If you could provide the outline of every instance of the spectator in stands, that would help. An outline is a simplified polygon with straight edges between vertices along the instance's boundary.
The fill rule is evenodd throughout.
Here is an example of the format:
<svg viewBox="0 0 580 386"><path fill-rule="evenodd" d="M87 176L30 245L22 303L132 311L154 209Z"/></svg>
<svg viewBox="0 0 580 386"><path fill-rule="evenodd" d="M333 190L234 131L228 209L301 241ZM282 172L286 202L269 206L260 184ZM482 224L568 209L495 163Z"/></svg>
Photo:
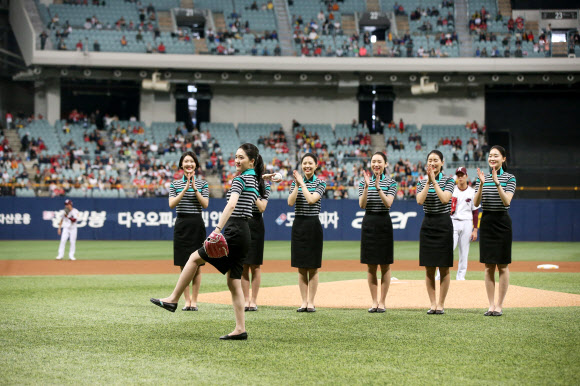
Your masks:
<svg viewBox="0 0 580 386"><path fill-rule="evenodd" d="M157 52L162 53L160 54L165 54L166 52L166 48L164 44L163 45L163 41L162 43L161 41L157 48Z"/></svg>
<svg viewBox="0 0 580 386"><path fill-rule="evenodd" d="M152 53L154 52L154 48L152 46L150 42L148 42L146 48L146 53Z"/></svg>
<svg viewBox="0 0 580 386"><path fill-rule="evenodd" d="M126 47L127 45L127 40L125 36L126 35L123 35L120 41L121 46Z"/></svg>
<svg viewBox="0 0 580 386"><path fill-rule="evenodd" d="M523 56L523 52L521 46L517 46L515 51L515 55L513 55L517 58L522 58Z"/></svg>
<svg viewBox="0 0 580 386"><path fill-rule="evenodd" d="M93 44L93 51L98 52L102 51L101 50L101 47L98 41L96 39Z"/></svg>
<svg viewBox="0 0 580 386"><path fill-rule="evenodd" d="M45 48L46 43L48 36L47 32L43 30L39 37L40 37L40 44L41 50L44 50Z"/></svg>
<svg viewBox="0 0 580 386"><path fill-rule="evenodd" d="M76 51L78 52L82 51L83 47L82 39L81 41L80 39L76 45Z"/></svg>
<svg viewBox="0 0 580 386"><path fill-rule="evenodd" d="M139 42L143 41L143 37L141 29L139 29L136 35L136 41Z"/></svg>
<svg viewBox="0 0 580 386"><path fill-rule="evenodd" d="M278 45L277 44L274 50L274 56L281 56L282 52L280 46Z"/></svg>
<svg viewBox="0 0 580 386"><path fill-rule="evenodd" d="M405 127L402 117L399 122L399 131L400 133L404 133Z"/></svg>

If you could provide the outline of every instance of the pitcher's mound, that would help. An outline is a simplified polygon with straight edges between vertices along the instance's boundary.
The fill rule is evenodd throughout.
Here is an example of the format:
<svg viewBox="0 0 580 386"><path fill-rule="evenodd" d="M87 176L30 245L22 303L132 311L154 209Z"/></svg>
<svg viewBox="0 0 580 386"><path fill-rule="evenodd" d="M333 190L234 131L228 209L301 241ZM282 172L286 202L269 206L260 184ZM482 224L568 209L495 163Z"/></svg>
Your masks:
<svg viewBox="0 0 580 386"><path fill-rule="evenodd" d="M368 308L371 304L371 300L367 280L349 280L324 283L319 284L315 302L316 307L343 308ZM504 303L504 308L523 307L555 307L580 306L580 295L549 291L511 285ZM396 280L391 282L386 303L387 308L429 308L430 303L427 295L425 281L421 280ZM445 304L445 308L488 308L484 281L473 280L459 281L452 280ZM288 286L261 288L259 292L258 305L300 307L301 301L298 285ZM200 294L198 300L202 302L224 304L231 304L231 296L229 291ZM440 287L437 283L437 295Z"/></svg>

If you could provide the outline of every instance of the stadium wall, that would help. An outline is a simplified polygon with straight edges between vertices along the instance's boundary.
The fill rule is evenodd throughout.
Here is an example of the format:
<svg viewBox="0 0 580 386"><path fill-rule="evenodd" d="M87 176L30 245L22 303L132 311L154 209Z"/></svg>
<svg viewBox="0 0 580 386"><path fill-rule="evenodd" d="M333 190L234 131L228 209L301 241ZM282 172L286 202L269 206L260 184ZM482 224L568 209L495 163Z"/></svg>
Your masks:
<svg viewBox="0 0 580 386"><path fill-rule="evenodd" d="M416 124L419 126L425 124L445 124L450 125L459 124L464 125L467 121L471 122L475 120L480 123L485 123L485 94L483 87L479 87L468 90L462 89L463 90L442 92L426 97L411 96L408 89L395 88L396 97L393 106L393 116L396 121L401 118L406 122Z"/></svg>
<svg viewBox="0 0 580 386"><path fill-rule="evenodd" d="M79 199L74 200L75 207L81 212L78 237L82 240L172 240L175 212L168 209L166 199ZM580 200L514 200L510 213L513 223L513 241L580 241L580 219L576 214L580 212ZM56 229L63 210L63 199L6 197L0 199L0 240L17 240L58 239ZM324 240L359 240L361 223L364 211L360 209L356 200L324 200L320 217L324 232ZM395 240L418 240L423 214L422 208L413 201L396 201L391 212ZM264 215L264 220L267 225L266 240L290 240L294 209L288 206L286 200L271 200ZM213 230L225 205L225 199L212 199L208 209L203 212L208 234Z"/></svg>
<svg viewBox="0 0 580 386"><path fill-rule="evenodd" d="M333 125L337 123L349 123L358 118L358 102L356 98L357 88L349 88L343 91L338 88L290 88L254 87L250 89L241 87L212 85L213 97L211 103L211 122L232 122L236 125L240 123L254 123L277 122L285 126L290 126L293 118L302 123L327 123Z"/></svg>
<svg viewBox="0 0 580 386"><path fill-rule="evenodd" d="M155 121L160 122L176 122L176 101L173 93L166 93L142 90L140 96L140 121L144 122L148 125Z"/></svg>

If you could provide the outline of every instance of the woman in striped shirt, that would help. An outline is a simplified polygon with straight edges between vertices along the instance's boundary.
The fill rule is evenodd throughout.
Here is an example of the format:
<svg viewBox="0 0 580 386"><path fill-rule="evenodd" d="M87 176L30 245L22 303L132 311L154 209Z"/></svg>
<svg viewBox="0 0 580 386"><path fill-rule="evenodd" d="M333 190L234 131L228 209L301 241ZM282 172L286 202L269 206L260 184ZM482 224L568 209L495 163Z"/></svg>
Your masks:
<svg viewBox="0 0 580 386"><path fill-rule="evenodd" d="M201 179L195 179L195 170L199 167L199 162L194 152L188 151L181 156L178 168L183 170L184 174L182 178L171 183L169 191L169 207L172 209L176 208L177 216L174 229L173 247L174 253L174 265L179 266L182 271L192 253L201 247L206 237L205 225L201 215L202 209L207 209L209 202L209 191L207 182ZM188 284L183 293L185 301L182 311L197 311L197 299L201 282L201 272L199 268L195 273L192 280L192 291L191 295Z"/></svg>
<svg viewBox="0 0 580 386"><path fill-rule="evenodd" d="M453 266L453 225L450 217L451 199L455 184L453 178L444 177L443 172L444 159L442 152L433 149L428 155L427 162L427 179L419 182L417 188L417 203L423 206L425 214L420 233L420 266L426 266L426 286L431 305L426 314L444 314L444 304L450 283L449 268ZM438 303L436 298L435 275L438 267L440 272L440 293Z"/></svg>
<svg viewBox="0 0 580 386"><path fill-rule="evenodd" d="M207 262L217 268L222 274L227 275L227 283L232 296L232 301L235 314L236 326L232 333L219 337L223 340L246 340L248 336L245 329L244 304L244 297L241 285L241 277L243 269L243 262L246 258L251 239L248 220L252 215L252 207L258 196L265 194L265 185L262 179L264 168L263 161L256 146L247 142L239 147L235 156L235 164L236 170L239 174L233 179L231 187L227 194L227 202L214 233L222 232L228 244L229 255L219 258L210 258L202 247L192 254L182 272L174 290L169 297L162 299L151 298L151 302L169 311L175 311L179 297L194 275L199 266Z"/></svg>
<svg viewBox="0 0 580 386"><path fill-rule="evenodd" d="M502 316L503 304L509 285L509 271L508 266L511 262L512 230L512 223L508 212L516 187L516 177L505 171L506 163L506 152L504 148L496 145L490 149L488 161L491 171L490 175L486 175L478 168L478 178L475 188L476 192L474 200L475 205L481 204L483 210L480 227L480 262L485 264L485 282L489 305L489 310L483 314L487 316ZM495 303L495 269L496 265L499 272L499 286L498 301Z"/></svg>
<svg viewBox="0 0 580 386"><path fill-rule="evenodd" d="M394 261L393 227L389 212L397 191L397 183L385 175L385 169L387 165L387 158L383 152L376 152L371 159L372 179L365 171L364 178L359 185L359 206L366 211L362 221L361 234L361 249L360 258L362 264L367 264L367 277L372 299L372 307L367 311L371 313L382 313L386 311L385 302L389 287L391 278L390 266ZM382 274L381 283L381 293L380 302L378 298L378 284L377 271L380 264Z"/></svg>
<svg viewBox="0 0 580 386"><path fill-rule="evenodd" d="M295 206L295 215L292 228L291 243L291 266L297 268L299 273L299 286L303 302L296 312L315 312L314 300L318 285L318 270L321 266L323 245L323 232L319 217L321 206L321 198L324 194L326 187L326 183L318 179L314 174L317 168L317 157L311 153L306 153L301 160L301 165L304 177L295 169L293 173L294 181L291 186L291 190L288 200L288 205Z"/></svg>
<svg viewBox="0 0 580 386"><path fill-rule="evenodd" d="M243 263L242 285L245 301L245 311L258 311L257 298L261 282L261 266L263 262L265 234L265 228L262 214L266 209L271 190L270 185L265 185L265 195L260 195L252 207L252 216L249 220L249 225L251 236L250 248L246 259ZM262 178L267 179L272 174L265 174ZM251 285L251 295L250 292L250 283Z"/></svg>

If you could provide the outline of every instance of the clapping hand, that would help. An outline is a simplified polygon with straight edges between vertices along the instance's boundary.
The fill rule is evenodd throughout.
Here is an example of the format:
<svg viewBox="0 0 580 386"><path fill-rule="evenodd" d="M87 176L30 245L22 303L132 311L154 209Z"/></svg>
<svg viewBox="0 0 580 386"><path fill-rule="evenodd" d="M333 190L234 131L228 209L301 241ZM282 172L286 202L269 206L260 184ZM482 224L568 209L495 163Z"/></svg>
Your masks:
<svg viewBox="0 0 580 386"><path fill-rule="evenodd" d="M429 165L427 165L427 173L429 181L430 182L434 184L436 183L434 172L434 169Z"/></svg>
<svg viewBox="0 0 580 386"><path fill-rule="evenodd" d="M483 184L485 180L485 176L483 172L478 168L477 169L477 174L481 184Z"/></svg>
<svg viewBox="0 0 580 386"><path fill-rule="evenodd" d="M497 176L497 170L494 168L492 168L492 176L493 180L496 185L496 186L500 184L500 183Z"/></svg>
<svg viewBox="0 0 580 386"><path fill-rule="evenodd" d="M302 177L298 171L296 170L294 170L293 173L293 177L295 180L296 185L301 185L301 184L303 181Z"/></svg>
<svg viewBox="0 0 580 386"><path fill-rule="evenodd" d="M370 179L369 174L371 174L365 171L363 171L363 175L365 183L365 187L368 187L370 183Z"/></svg>
<svg viewBox="0 0 580 386"><path fill-rule="evenodd" d="M376 177L375 180L375 185L376 189L380 192L380 176L374 176Z"/></svg>

